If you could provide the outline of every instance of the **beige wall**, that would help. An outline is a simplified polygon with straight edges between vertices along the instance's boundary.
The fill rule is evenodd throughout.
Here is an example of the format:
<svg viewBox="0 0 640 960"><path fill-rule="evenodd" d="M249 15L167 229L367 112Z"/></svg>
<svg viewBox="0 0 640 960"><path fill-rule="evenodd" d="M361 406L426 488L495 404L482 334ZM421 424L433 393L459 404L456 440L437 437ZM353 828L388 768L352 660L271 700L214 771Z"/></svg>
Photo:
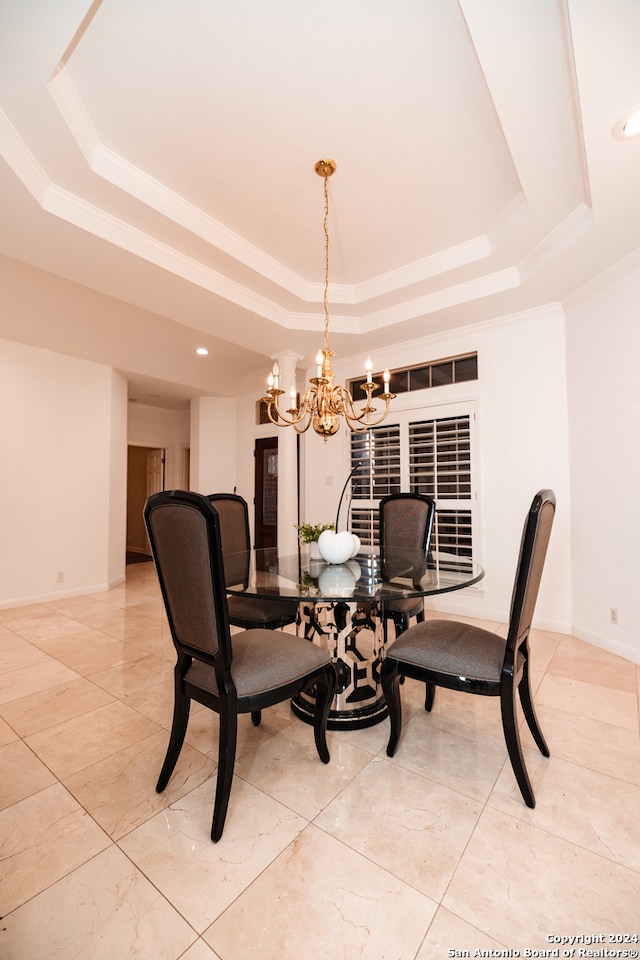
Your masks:
<svg viewBox="0 0 640 960"><path fill-rule="evenodd" d="M0 554L0 606L5 606L108 588L124 576L126 456L126 382L109 367L0 339L0 407L2 446L2 469L0 473L0 529L3 533Z"/></svg>
<svg viewBox="0 0 640 960"><path fill-rule="evenodd" d="M576 635L640 663L640 451L640 322L637 315L640 298L640 269L636 269L568 310L567 340L571 475L571 546L573 581L573 622ZM620 624L611 624L610 609L614 605L620 612Z"/></svg>

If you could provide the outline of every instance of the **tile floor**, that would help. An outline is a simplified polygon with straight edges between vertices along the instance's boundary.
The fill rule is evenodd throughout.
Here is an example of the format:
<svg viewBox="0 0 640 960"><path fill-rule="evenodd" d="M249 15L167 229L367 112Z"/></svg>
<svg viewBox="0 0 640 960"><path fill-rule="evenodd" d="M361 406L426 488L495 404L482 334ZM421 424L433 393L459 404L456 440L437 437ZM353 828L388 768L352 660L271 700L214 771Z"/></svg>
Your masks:
<svg viewBox="0 0 640 960"><path fill-rule="evenodd" d="M294 718L286 705L265 712L260 729L241 717L237 767L225 831L217 846L209 838L215 776L216 717L203 708L194 708L185 747L166 793L153 790L166 747L171 716L173 650L164 620L152 563L128 566L126 584L101 594L0 611L0 956L5 960L132 960L257 960L429 960L454 956L505 956L491 951L551 951L559 938L640 934L640 667L570 637L535 631L532 640L537 708L553 757L543 760L527 735L527 760L538 802L534 812L521 801L505 752L497 701L439 691L432 715L424 713L420 685L408 681L403 688L404 734L394 760L386 758L387 723L363 731L329 732L331 763L324 767L315 754L311 728Z"/></svg>

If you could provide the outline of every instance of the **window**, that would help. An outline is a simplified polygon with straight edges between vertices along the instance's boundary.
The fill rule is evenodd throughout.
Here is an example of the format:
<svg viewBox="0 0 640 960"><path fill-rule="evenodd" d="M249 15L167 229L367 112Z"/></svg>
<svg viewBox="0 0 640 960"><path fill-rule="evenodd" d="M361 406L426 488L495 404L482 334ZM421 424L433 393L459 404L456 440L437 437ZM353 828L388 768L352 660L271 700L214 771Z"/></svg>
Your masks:
<svg viewBox="0 0 640 960"><path fill-rule="evenodd" d="M478 379L478 372L477 353L471 353L460 356L438 360L427 364L390 371L390 381L389 388L391 392L397 395L403 393L459 383ZM360 396L360 386L365 383L365 378L351 379L347 385L353 397ZM382 383L382 371L372 375L374 380L378 383Z"/></svg>
<svg viewBox="0 0 640 960"><path fill-rule="evenodd" d="M350 507L350 529L367 545L377 545L379 541L378 508L380 497L405 490L434 497L437 507L431 547L441 553L468 558L473 556L474 543L473 532L477 500L475 488L473 455L475 428L475 413L472 401L400 413L397 423L373 428L365 434L351 434L351 468L361 465L352 479Z"/></svg>

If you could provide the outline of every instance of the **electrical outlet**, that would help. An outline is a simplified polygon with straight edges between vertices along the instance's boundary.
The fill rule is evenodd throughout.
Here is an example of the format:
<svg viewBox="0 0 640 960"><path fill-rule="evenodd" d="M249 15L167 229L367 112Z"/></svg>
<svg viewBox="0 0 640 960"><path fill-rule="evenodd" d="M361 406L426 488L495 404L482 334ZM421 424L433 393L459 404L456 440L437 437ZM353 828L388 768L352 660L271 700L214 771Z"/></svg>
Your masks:
<svg viewBox="0 0 640 960"><path fill-rule="evenodd" d="M620 624L620 613L619 608L611 606L610 609L610 622L614 624Z"/></svg>
<svg viewBox="0 0 640 960"><path fill-rule="evenodd" d="M64 571L58 571L56 575L56 582L60 583L64 582L65 574L64 576Z"/></svg>

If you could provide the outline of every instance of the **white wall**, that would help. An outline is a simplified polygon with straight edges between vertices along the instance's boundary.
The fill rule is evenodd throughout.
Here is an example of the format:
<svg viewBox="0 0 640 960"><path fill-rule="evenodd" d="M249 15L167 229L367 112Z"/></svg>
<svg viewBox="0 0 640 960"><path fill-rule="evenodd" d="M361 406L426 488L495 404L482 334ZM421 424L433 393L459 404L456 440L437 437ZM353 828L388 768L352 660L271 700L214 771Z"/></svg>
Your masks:
<svg viewBox="0 0 640 960"><path fill-rule="evenodd" d="M637 307L640 301L640 270L636 270L567 312L567 373L569 404L572 520L573 600L573 631L578 636L640 664L640 324ZM610 609L613 605L620 610L620 625L610 623Z"/></svg>
<svg viewBox="0 0 640 960"><path fill-rule="evenodd" d="M191 489L206 495L219 492L232 492L237 485L236 442L236 403L234 399L207 397L202 397L191 400L191 423L190 427L191 447ZM240 438L238 442L247 443L247 438Z"/></svg>
<svg viewBox="0 0 640 960"><path fill-rule="evenodd" d="M186 482L184 473L185 453L190 444L190 413L188 409L181 411L163 409L140 404L128 403L128 443L132 445L165 449L165 489L182 489Z"/></svg>
<svg viewBox="0 0 640 960"><path fill-rule="evenodd" d="M571 581L569 476L564 317L559 307L397 346L383 356L373 357L374 369L415 364L477 350L479 361L479 381L401 395L392 403L395 410L419 406L424 412L430 404L441 404L463 399L475 399L478 410L479 495L481 508L480 561L487 573L479 588L442 597L430 604L441 610L467 614L498 622L507 618L523 522L534 493L544 486L556 490L558 508L535 618L540 628L571 632ZM342 426L339 434L325 443L311 432L305 436L305 490L304 519L322 522L334 520L340 491L348 473L348 437ZM362 357L342 360L335 367L337 382L360 372Z"/></svg>
<svg viewBox="0 0 640 960"><path fill-rule="evenodd" d="M123 578L125 557L126 477L126 381L109 367L0 339L0 434L2 438L2 469L0 473L0 529L3 535L0 556L0 607L105 589Z"/></svg>

